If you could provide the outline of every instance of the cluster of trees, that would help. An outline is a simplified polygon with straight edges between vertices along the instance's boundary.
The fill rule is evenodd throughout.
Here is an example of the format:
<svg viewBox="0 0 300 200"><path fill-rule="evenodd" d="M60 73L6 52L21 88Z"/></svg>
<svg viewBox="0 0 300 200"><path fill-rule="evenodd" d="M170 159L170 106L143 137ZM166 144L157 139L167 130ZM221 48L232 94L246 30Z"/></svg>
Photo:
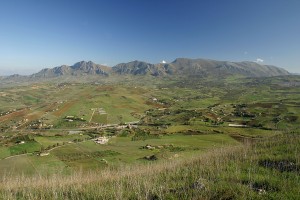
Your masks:
<svg viewBox="0 0 300 200"><path fill-rule="evenodd" d="M133 141L144 140L148 139L159 138L159 135L157 134L151 134L149 130L137 129L135 129L134 134L134 135L131 140Z"/></svg>

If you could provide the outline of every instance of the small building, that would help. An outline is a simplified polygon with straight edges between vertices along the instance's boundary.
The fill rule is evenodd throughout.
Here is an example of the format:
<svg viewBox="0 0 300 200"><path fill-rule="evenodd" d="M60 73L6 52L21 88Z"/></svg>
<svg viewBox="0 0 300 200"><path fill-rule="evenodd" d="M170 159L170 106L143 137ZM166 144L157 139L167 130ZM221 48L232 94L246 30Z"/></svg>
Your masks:
<svg viewBox="0 0 300 200"><path fill-rule="evenodd" d="M108 138L104 136L105 137L99 137L95 139L94 140L95 143L98 144L106 144L109 140L109 138Z"/></svg>
<svg viewBox="0 0 300 200"><path fill-rule="evenodd" d="M83 131L78 131L74 130L72 131L73 130L69 131L68 135L69 133L69 135L78 134L82 134Z"/></svg>
<svg viewBox="0 0 300 200"><path fill-rule="evenodd" d="M155 148L155 147L150 145L146 145L145 148L149 150L154 150Z"/></svg>
<svg viewBox="0 0 300 200"><path fill-rule="evenodd" d="M65 119L75 119L75 116L66 116Z"/></svg>
<svg viewBox="0 0 300 200"><path fill-rule="evenodd" d="M234 124L230 124L227 126L232 127L239 127L240 128L247 127L247 125Z"/></svg>
<svg viewBox="0 0 300 200"><path fill-rule="evenodd" d="M47 152L43 152L38 155L40 156L47 156L51 153Z"/></svg>

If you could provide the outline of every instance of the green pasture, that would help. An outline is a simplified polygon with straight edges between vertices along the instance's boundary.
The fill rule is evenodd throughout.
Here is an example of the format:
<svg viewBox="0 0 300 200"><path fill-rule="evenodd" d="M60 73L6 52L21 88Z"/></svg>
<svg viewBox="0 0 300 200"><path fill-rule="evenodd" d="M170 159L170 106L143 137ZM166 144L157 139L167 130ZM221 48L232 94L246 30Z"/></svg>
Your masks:
<svg viewBox="0 0 300 200"><path fill-rule="evenodd" d="M4 147L0 147L0 159L1 159L5 158L11 155L11 153L9 149L10 148Z"/></svg>
<svg viewBox="0 0 300 200"><path fill-rule="evenodd" d="M185 157L211 149L227 145L234 145L239 144L235 140L228 136L223 134L203 135L184 135L176 134L163 136L157 139L152 139L133 141L132 142L131 137L114 137L109 140L108 144L100 145L90 140L77 143L67 143L50 151L50 154L45 156L39 156L32 154L22 155L0 160L0 167L3 173L22 174L20 173L29 174L39 173L42 174L49 174L59 172L67 173L71 170L85 169L86 170L100 169L108 165L133 164L139 162L152 162L142 159L143 157L151 155L157 155L158 161L168 159L175 159L178 157ZM63 141L67 141L66 138L52 137L35 137L35 140L39 142L42 146L47 146L58 143ZM166 148L150 150L141 148L147 145L156 146L166 146ZM8 149L0 148L0 154L2 157L10 155ZM33 151L33 146L29 148ZM168 147L172 144L172 148Z"/></svg>
<svg viewBox="0 0 300 200"><path fill-rule="evenodd" d="M66 164L58 159L53 155L51 153L47 156L43 156L43 157L35 155L22 155L9 158L0 160L0 169L1 167L0 175L2 176L15 175L31 175L36 174L47 175L64 172L62 173L68 173L70 170Z"/></svg>
<svg viewBox="0 0 300 200"><path fill-rule="evenodd" d="M34 140L44 147L46 147L58 144L61 145L64 143L73 142L76 140L85 140L91 138L87 135L73 134L74 135L57 136L52 136L48 137L42 136L38 136L34 137Z"/></svg>
<svg viewBox="0 0 300 200"><path fill-rule="evenodd" d="M184 157L226 145L234 145L239 144L230 135L255 138L266 139L285 133L299 130L300 116L300 94L299 87L285 87L283 83L287 81L300 81L297 77L283 79L274 77L265 79L253 78L245 78L241 76L232 76L224 80L217 80L208 78L191 80L176 78L167 81L160 79L128 77L121 82L108 81L108 83L101 85L86 83L67 83L60 85L56 83L43 83L26 87L4 88L0 96L1 112L6 112L12 109L28 108L28 114L7 120L2 116L3 121L0 125L0 136L4 136L0 149L0 171L16 171L27 173L53 173L60 171L67 173L75 169L100 169L110 165L129 164L151 162L141 158L146 156L155 155L159 160L176 159L174 156ZM127 137L118 137L121 131L116 129L102 130L96 130L94 123L106 124L116 124L134 121L142 121L138 128L160 135L155 139L151 139L132 141L135 129ZM85 134L66 135L69 130L79 130L85 128L96 136L106 132L117 136L110 139L108 144L101 145L91 141L91 137ZM23 144L13 144L13 139L21 133L35 135L34 141L27 141ZM29 154L45 148L57 146L58 147L50 151L50 155L42 157ZM54 125L51 129L32 129L28 124L41 122ZM154 146L164 146L172 145L172 147L150 150L141 148L148 144ZM252 124L246 128L229 127L229 123L236 124ZM65 116L76 116L79 120L71 122L65 120ZM251 117L243 117L239 112L249 113ZM6 159L8 156L29 153L28 155L17 156ZM23 124L26 118L30 120L19 129L18 125ZM101 114L96 110L101 108L106 114ZM244 108L241 104L245 104Z"/></svg>
<svg viewBox="0 0 300 200"><path fill-rule="evenodd" d="M31 153L37 151L39 151L41 149L41 145L38 143L34 141L27 141L23 144L17 144L10 147L9 148L10 154L13 155L21 154L26 153Z"/></svg>
<svg viewBox="0 0 300 200"><path fill-rule="evenodd" d="M111 86L111 91L102 90L95 87L88 86L84 87L87 90L82 90L76 91L72 90L73 95L72 99L68 100L76 101L73 105L63 112L61 113L60 117L54 122L57 123L64 117L67 116L76 116L83 119L88 123L92 117L93 109L97 109L102 108L108 115L104 118L95 112L91 122L100 123L104 123L113 124L123 122L137 121L138 119L132 116L132 113L137 113L142 114L145 110L150 109L148 105L144 104L145 100L140 92L144 92L144 90L135 90L135 88L131 89L127 89L120 87ZM69 103L68 101L58 107L63 110L64 105ZM65 126L66 123L60 124L58 126Z"/></svg>
<svg viewBox="0 0 300 200"><path fill-rule="evenodd" d="M120 163L133 163L138 161L145 156L155 154L159 157L163 159L169 158L177 154L181 154L182 156L189 155L195 153L199 153L199 151L204 151L211 148L219 147L225 145L233 145L238 143L229 136L221 134L207 135L185 135L175 134L177 135L163 136L157 139L151 139L135 141L132 141L130 137L114 137L109 140L108 144L100 145L102 144L97 144L92 141L88 141L76 144L71 145L53 150L58 154L60 154L77 151L90 153L98 151L110 150L121 154L114 156L103 157L111 164ZM142 149L141 147L148 145L146 144L154 146L171 145L176 147L180 147L184 149L184 151L174 153L168 151L168 149L158 149L152 150Z"/></svg>
<svg viewBox="0 0 300 200"><path fill-rule="evenodd" d="M19 155L21 156L16 156L11 158L5 159L0 160L0 175L3 176L13 175L30 174L36 174L37 172L34 167L27 155Z"/></svg>

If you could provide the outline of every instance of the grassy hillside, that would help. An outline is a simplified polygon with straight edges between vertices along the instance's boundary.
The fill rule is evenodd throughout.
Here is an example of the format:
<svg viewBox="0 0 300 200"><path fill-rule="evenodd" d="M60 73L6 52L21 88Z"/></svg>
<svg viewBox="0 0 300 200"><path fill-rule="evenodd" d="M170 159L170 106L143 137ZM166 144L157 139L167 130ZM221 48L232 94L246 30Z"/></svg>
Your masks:
<svg viewBox="0 0 300 200"><path fill-rule="evenodd" d="M34 176L28 177L22 176L12 179L9 175L2 178L0 186L0 193L3 198L8 199L79 199L298 199L300 194L299 190L300 153L298 148L300 144L300 139L299 135L284 134L270 140L256 143L218 149L213 150L206 153L189 158L184 158L158 163L151 163L147 165L122 166L99 171L88 172L80 170L68 176L61 174L57 174L53 176Z"/></svg>

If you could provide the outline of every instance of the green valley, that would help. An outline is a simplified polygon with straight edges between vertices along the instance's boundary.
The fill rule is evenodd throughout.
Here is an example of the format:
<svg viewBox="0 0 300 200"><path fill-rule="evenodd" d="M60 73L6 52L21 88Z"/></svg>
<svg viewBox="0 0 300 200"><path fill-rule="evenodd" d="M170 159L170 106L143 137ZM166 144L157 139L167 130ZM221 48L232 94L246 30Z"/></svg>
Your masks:
<svg viewBox="0 0 300 200"><path fill-rule="evenodd" d="M234 76L224 79L202 78L177 78L166 80L161 78L139 77L129 76L125 82L112 80L108 83L99 84L94 82L36 83L29 86L9 87L1 89L1 110L0 173L3 181L8 177L20 177L21 175L30 180L38 175L49 181L58 174L67 179L78 175L82 176L116 170L117 174L124 166L126 172L139 179L133 170L135 166L146 171L148 166L161 167L161 173L173 163L180 166L187 162L192 166L194 162L203 157L211 162L219 156L220 152L225 151L224 159L239 148L244 148L251 154L253 148L258 148L260 153L258 163L267 167L257 169L267 172L285 166L292 170L283 173L298 175L299 151L286 157L280 153L272 155L269 151L276 150L277 138L294 137L297 142L299 138L300 106L300 92L299 87L288 85L291 81L300 82L299 76L291 76L264 78L249 78ZM244 177L242 171L235 171L230 166L235 167L242 157L237 160L219 164L220 169L227 168L229 175L239 173L245 183L235 187L245 187L254 194L263 193L276 196L280 189L269 189L271 183L265 183L263 177L255 176L251 179ZM180 188L185 186L187 179L178 183L174 192L163 192L162 196L179 197L185 198ZM221 188L210 186L216 192L223 192L228 180L221 175L225 186ZM253 169L247 159L240 170ZM0 188L0 194L11 195L3 184ZM188 187L186 195L192 197L196 191ZM273 146L267 148L263 145L271 141L275 142ZM211 180L206 179L202 184L212 185ZM52 194L47 193L45 198L52 199ZM41 195L40 190L29 191ZM290 167L286 166L285 162L293 163ZM96 180L86 180L88 185ZM19 193L27 198L28 193ZM62 192L60 187L53 190ZM116 179L123 180L122 175ZM159 182L162 177L157 177ZM229 191L229 196L234 194ZM67 196L71 199L75 196Z"/></svg>

